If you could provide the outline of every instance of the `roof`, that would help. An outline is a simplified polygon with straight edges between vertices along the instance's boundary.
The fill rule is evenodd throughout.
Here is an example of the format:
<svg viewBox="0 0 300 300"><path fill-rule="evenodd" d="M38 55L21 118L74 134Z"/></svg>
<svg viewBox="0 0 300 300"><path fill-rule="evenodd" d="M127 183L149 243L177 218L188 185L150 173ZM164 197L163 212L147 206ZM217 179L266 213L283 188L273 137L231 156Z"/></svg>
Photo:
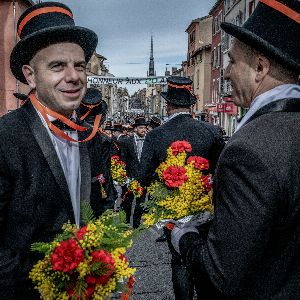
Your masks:
<svg viewBox="0 0 300 300"><path fill-rule="evenodd" d="M206 16L192 20L192 21L185 31L186 32L188 32L190 28L194 23L198 23L201 22L201 21L211 17L212 16L208 15Z"/></svg>
<svg viewBox="0 0 300 300"><path fill-rule="evenodd" d="M211 48L211 44L207 44L209 45L205 45L197 49L191 56L192 59L194 57L201 52L203 50L207 50Z"/></svg>
<svg viewBox="0 0 300 300"><path fill-rule="evenodd" d="M209 12L210 15L212 15L215 9L223 2L225 1L223 0L217 0L217 1L214 5Z"/></svg>

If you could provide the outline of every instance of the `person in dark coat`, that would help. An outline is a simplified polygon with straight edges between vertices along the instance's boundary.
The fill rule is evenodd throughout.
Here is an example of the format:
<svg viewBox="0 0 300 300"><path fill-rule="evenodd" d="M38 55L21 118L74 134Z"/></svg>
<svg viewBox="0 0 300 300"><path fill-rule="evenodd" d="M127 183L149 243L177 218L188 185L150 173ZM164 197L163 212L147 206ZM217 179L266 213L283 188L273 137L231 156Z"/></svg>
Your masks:
<svg viewBox="0 0 300 300"><path fill-rule="evenodd" d="M159 117L152 116L150 119L150 121L147 127L147 132L149 132L155 128L159 127L161 124L161 119L157 118Z"/></svg>
<svg viewBox="0 0 300 300"><path fill-rule="evenodd" d="M191 272L199 277L199 282L205 278L212 282L215 290L207 290L205 299L212 299L211 294L218 292L220 299L240 299L247 300L266 299L287 300L300 299L300 167L300 137L299 133L300 111L300 87L297 83L300 70L300 51L298 41L300 37L300 2L291 0L271 1L259 1L254 12L242 27L227 23L220 24L223 30L234 37L229 53L230 61L225 71L225 78L232 81L235 104L249 109L222 153L216 171L216 204L215 217L205 240L193 227L181 228L175 227L172 233L172 242Z"/></svg>
<svg viewBox="0 0 300 300"><path fill-rule="evenodd" d="M123 139L121 143L121 160L126 163L126 168L127 176L131 179L137 179L139 176L140 163L140 159L142 151L148 124L143 116L139 116L135 118L135 122L133 125L135 131L134 135ZM133 228L139 227L141 218L143 211L141 204L145 201L145 196L143 193L142 197L136 198L136 203L133 215ZM121 205L126 214L126 219L127 223L130 223L130 219L132 207L132 203L135 196L131 193L126 193L125 191L125 196Z"/></svg>
<svg viewBox="0 0 300 300"><path fill-rule="evenodd" d="M74 110L78 107L86 90L86 64L97 46L97 35L89 29L75 26L71 10L63 4L54 2L45 2L30 7L20 17L17 27L20 40L12 50L10 64L12 72L16 79L30 86L32 90L27 101L18 109L0 117L0 299L7 300L36 299L40 298L28 277L32 267L43 256L30 250L31 244L37 242L51 242L61 231L62 225L68 221L81 225L80 204L82 200L89 201L96 216L100 215L105 209L112 206L101 195L98 183L92 181L103 169L102 153L99 156L99 135L91 135L92 129L80 123ZM78 143L86 138L86 142Z"/></svg>
<svg viewBox="0 0 300 300"><path fill-rule="evenodd" d="M191 116L191 106L196 102L196 98L191 92L192 84L192 80L184 77L169 77L167 80L168 88L167 92L160 93L166 99L167 111L169 118L164 124L154 129L148 133L145 139L140 166L140 181L142 185L148 186L155 178L155 171L159 164L165 160L167 156L167 150L171 143L178 140L186 140L192 145L192 152L187 155L192 156L200 156L204 157L210 161L211 170L212 174L216 164L224 145L220 128L209 123L196 120ZM186 300L193 299L194 288L193 279L182 264L179 255L170 248L172 255L172 278L174 291L176 300Z"/></svg>
<svg viewBox="0 0 300 300"><path fill-rule="evenodd" d="M98 176L92 180L98 182L99 186L101 190L102 198L106 198L108 203L114 203L117 196L117 192L113 184L110 168L111 168L111 155L115 150L113 142L111 138L99 127L98 134L98 139L99 155L101 155L101 161L103 164L102 170L99 170L99 174L101 174L104 176ZM80 104L80 105L76 111L78 116L82 122L87 122L90 126L94 126L96 116L100 115L101 119L100 123L101 125L105 122L108 108L107 103L102 99L102 95L101 91L95 88L88 88ZM101 178L105 180L102 184Z"/></svg>

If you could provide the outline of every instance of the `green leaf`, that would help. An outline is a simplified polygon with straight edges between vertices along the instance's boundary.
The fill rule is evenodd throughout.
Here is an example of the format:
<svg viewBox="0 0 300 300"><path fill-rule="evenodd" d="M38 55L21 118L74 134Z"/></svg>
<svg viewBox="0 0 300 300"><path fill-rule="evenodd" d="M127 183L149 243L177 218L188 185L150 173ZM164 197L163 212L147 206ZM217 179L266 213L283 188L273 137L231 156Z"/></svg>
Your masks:
<svg viewBox="0 0 300 300"><path fill-rule="evenodd" d="M95 218L94 213L89 202L87 201L81 201L80 206L80 210L81 220L82 220L84 224L89 224L87 223L91 222L95 221Z"/></svg>
<svg viewBox="0 0 300 300"><path fill-rule="evenodd" d="M35 243L34 242L31 246L31 251L34 251L42 253L47 254L52 250L51 244L47 243L39 242Z"/></svg>

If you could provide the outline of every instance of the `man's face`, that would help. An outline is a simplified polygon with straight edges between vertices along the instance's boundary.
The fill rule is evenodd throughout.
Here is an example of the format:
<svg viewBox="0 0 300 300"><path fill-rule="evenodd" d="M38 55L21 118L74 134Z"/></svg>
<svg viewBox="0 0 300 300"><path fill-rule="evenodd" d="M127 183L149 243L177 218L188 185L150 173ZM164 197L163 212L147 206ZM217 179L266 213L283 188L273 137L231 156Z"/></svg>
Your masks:
<svg viewBox="0 0 300 300"><path fill-rule="evenodd" d="M234 103L238 106L246 108L250 106L252 100L252 97L256 89L255 78L256 73L250 58L249 59L249 54L247 51L243 51L241 44L235 39L228 53L230 60L229 64L226 68L224 78L231 81L232 86L233 90Z"/></svg>
<svg viewBox="0 0 300 300"><path fill-rule="evenodd" d="M143 137L145 136L147 131L147 127L144 125L140 125L136 127L136 133L139 137Z"/></svg>
<svg viewBox="0 0 300 300"><path fill-rule="evenodd" d="M30 62L30 66L24 66L23 67L23 72L31 88L36 90L37 97L41 103L53 110L66 116L69 116L79 105L86 91L86 64L83 50L79 45L72 43L58 43L50 46L39 51ZM28 70L29 67L32 71L32 73L26 75L27 71L24 68Z"/></svg>

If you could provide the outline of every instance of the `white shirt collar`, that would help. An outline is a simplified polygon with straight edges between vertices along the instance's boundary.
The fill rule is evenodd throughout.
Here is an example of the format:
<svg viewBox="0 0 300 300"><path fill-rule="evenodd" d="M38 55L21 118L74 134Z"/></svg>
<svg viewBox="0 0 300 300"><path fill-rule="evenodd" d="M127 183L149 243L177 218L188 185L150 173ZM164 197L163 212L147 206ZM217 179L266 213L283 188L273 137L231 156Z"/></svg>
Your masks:
<svg viewBox="0 0 300 300"><path fill-rule="evenodd" d="M237 132L241 127L247 123L247 122L259 109L268 104L276 101L281 99L296 98L300 98L300 86L296 84L283 84L263 93L255 98L253 102L251 103L250 108L246 114L237 126L235 132Z"/></svg>
<svg viewBox="0 0 300 300"><path fill-rule="evenodd" d="M168 118L165 122L165 123L176 117L180 115L191 115L191 113L187 112L177 112L179 113L175 113L168 117Z"/></svg>

